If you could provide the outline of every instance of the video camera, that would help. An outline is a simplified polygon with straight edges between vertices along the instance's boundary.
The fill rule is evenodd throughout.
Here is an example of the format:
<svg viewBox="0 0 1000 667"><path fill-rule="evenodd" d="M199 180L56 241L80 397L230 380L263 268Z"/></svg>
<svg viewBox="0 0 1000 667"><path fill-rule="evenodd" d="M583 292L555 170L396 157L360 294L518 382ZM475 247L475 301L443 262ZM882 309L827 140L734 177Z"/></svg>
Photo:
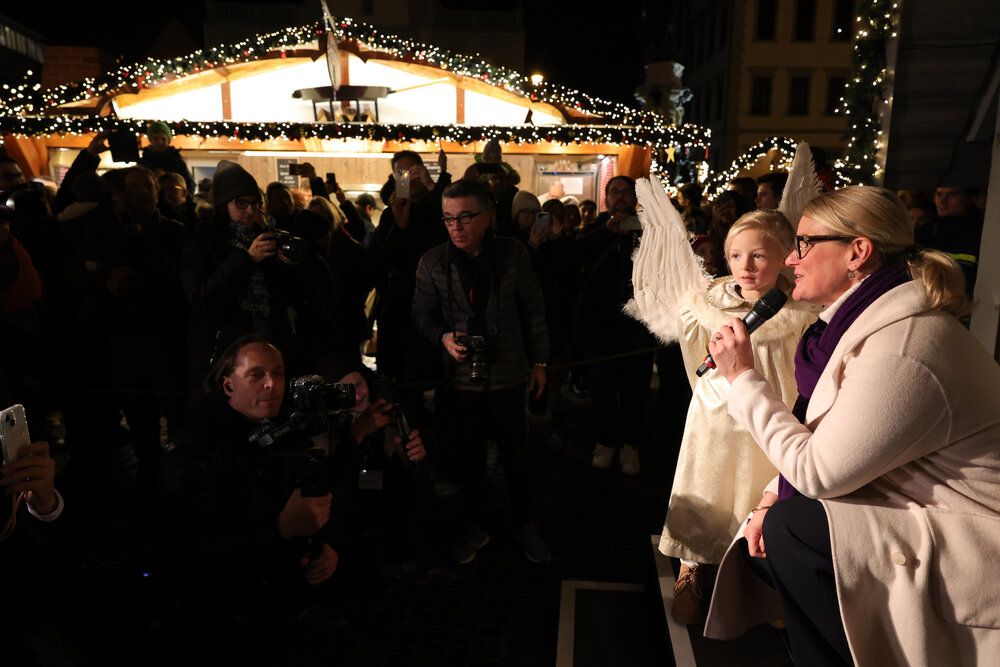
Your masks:
<svg viewBox="0 0 1000 667"><path fill-rule="evenodd" d="M328 419L330 414L353 406L356 402L354 385L349 383L332 383L317 375L309 375L296 378L289 384L296 407L285 424L268 421L250 435L250 442L267 448L292 433L303 433L311 436L326 432L329 426Z"/></svg>

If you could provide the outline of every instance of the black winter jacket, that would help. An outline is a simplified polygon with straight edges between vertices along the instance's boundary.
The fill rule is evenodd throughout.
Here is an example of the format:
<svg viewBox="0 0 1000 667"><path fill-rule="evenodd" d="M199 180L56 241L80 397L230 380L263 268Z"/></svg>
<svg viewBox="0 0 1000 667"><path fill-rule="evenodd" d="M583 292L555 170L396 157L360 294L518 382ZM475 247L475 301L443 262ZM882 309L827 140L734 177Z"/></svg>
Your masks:
<svg viewBox="0 0 1000 667"><path fill-rule="evenodd" d="M490 391L508 388L527 382L531 364L549 362L550 349L543 297L526 248L516 240L506 237L496 237L492 242L493 265L491 269L490 294L484 311L486 332L497 336L494 355L490 365L489 382L483 386L470 382L471 360L459 364L443 348L442 337L445 333L465 330L466 324L475 314L464 294L457 268L451 260L451 253L460 252L449 241L431 249L421 258L417 269L416 286L412 307L413 320L421 336L441 350L445 361L446 375L454 388L469 391ZM451 290L446 281L446 275L451 278Z"/></svg>

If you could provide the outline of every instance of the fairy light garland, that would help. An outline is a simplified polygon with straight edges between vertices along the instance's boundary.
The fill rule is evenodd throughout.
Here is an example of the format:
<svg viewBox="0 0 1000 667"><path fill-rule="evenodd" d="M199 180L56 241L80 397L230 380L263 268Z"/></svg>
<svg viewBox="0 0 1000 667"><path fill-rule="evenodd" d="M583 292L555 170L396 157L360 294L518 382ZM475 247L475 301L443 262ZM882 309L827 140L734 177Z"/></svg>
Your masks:
<svg viewBox="0 0 1000 667"><path fill-rule="evenodd" d="M699 144L703 139L676 127L655 128L599 125L507 126L433 125L357 123L295 123L287 122L245 123L226 121L196 122L195 121L166 122L174 135L202 137L206 139L223 138L252 142L261 142L280 139L363 140L382 142L447 141L465 145L493 139L515 144L549 142L566 145L606 144L650 146L677 144ZM86 117L57 116L40 118L0 118L0 134L10 133L17 136L60 135L80 135L108 130L125 129L139 134L144 133L149 121L90 116Z"/></svg>
<svg viewBox="0 0 1000 667"><path fill-rule="evenodd" d="M787 137L773 137L760 141L749 148L726 169L715 174L706 181L703 190L707 199L712 200L719 194L727 189L727 184L738 176L740 172L749 170L759 159L772 151L776 151L779 155L778 166L787 170L790 166L793 159L798 142Z"/></svg>
<svg viewBox="0 0 1000 667"><path fill-rule="evenodd" d="M320 21L313 24L256 36L231 45L222 45L173 59L150 59L122 67L99 78L90 78L43 90L37 85L23 84L6 90L6 96L0 99L0 116L26 116L50 111L55 107L125 90L135 92L172 79L215 68L259 59L263 54L277 52L282 58L289 52L316 42L327 32ZM607 125L643 126L658 130L668 127L664 117L654 111L635 109L621 103L611 102L549 82L534 85L527 76L507 68L486 63L478 56L455 54L448 50L381 32L371 25L345 17L338 21L332 34L338 41L412 62L436 67L454 74L477 79L537 102L546 103L584 114L601 117ZM688 123L680 128L706 141L710 135L707 129Z"/></svg>
<svg viewBox="0 0 1000 667"><path fill-rule="evenodd" d="M848 141L844 160L836 165L838 177L850 184L871 184L882 174L876 158L885 140L876 106L885 101L886 67L886 47L888 40L897 37L898 3L891 0L875 0L863 4L856 19L852 60L855 70L853 77L848 80L838 113L843 113L847 122L847 129L842 138Z"/></svg>

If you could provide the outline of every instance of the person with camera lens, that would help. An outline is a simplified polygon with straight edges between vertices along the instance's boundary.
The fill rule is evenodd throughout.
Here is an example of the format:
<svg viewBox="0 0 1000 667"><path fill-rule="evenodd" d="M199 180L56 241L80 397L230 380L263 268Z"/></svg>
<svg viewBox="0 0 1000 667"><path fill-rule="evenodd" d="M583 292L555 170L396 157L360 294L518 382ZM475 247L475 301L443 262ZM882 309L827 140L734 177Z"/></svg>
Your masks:
<svg viewBox="0 0 1000 667"><path fill-rule="evenodd" d="M329 441L328 473L337 503L330 522L336 526L341 556L343 591L356 593L362 598L369 594L371 582L381 577L384 567L393 567L411 559L423 542L426 511L422 484L426 451L419 429L411 427L405 407L399 400L399 392L388 377L373 374L358 362L344 359L322 365L319 372L341 385L353 387L354 403L341 411L330 428Z"/></svg>
<svg viewBox="0 0 1000 667"><path fill-rule="evenodd" d="M180 273L183 290L191 306L191 316L188 335L188 378L195 385L226 346L242 334L255 332L274 340L282 350L289 365L298 366L300 347L293 320L303 307L302 288L297 260L288 256L286 243L263 223L261 192L254 177L236 163L221 160L213 179L215 213L210 225L201 225L182 251Z"/></svg>
<svg viewBox="0 0 1000 667"><path fill-rule="evenodd" d="M459 563L469 563L491 538L484 528L486 510L486 459L488 438L496 441L504 467L516 537L524 547L526 556L534 562L547 562L552 556L538 532L532 496L525 419L526 392L537 398L545 388L549 343L543 298L527 249L515 239L493 235L494 203L485 185L461 179L443 192L443 219L451 240L428 251L419 261L412 310L414 322L422 336L441 350L449 389L448 400L456 432L455 465L462 484L468 530L452 549L452 559Z"/></svg>
<svg viewBox="0 0 1000 667"><path fill-rule="evenodd" d="M253 652L272 649L275 629L299 615L316 596L309 591L330 579L337 567L338 553L330 546L327 528L333 499L327 481L316 477L308 428L284 428L289 433L267 439L277 431L267 427L279 421L285 392L285 363L280 351L256 333L241 337L224 351L203 382L208 400L193 414L184 432L170 445L162 460L159 479L160 544L157 550L165 583L178 618L194 647L231 657L234 650Z"/></svg>

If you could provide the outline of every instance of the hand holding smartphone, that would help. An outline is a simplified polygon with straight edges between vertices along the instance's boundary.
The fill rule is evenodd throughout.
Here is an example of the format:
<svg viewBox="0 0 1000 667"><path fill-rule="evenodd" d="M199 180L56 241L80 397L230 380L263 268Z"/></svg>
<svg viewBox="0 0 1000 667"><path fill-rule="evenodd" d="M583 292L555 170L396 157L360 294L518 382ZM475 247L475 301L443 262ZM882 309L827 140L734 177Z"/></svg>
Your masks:
<svg viewBox="0 0 1000 667"><path fill-rule="evenodd" d="M548 230L551 223L551 218L549 213L545 212L540 212L536 214L536 219L534 226L536 233L542 233Z"/></svg>
<svg viewBox="0 0 1000 667"><path fill-rule="evenodd" d="M2 451L4 464L10 463L19 457L21 449L31 444L23 406L16 404L0 412L0 447Z"/></svg>
<svg viewBox="0 0 1000 667"><path fill-rule="evenodd" d="M59 505L58 498L54 488L55 462L49 455L48 443L44 442L31 443L25 418L23 406L15 405L0 412L0 448L2 448L4 463L0 471L0 485L8 495L17 497L24 492L26 501L31 510L39 515L49 515L56 511Z"/></svg>

